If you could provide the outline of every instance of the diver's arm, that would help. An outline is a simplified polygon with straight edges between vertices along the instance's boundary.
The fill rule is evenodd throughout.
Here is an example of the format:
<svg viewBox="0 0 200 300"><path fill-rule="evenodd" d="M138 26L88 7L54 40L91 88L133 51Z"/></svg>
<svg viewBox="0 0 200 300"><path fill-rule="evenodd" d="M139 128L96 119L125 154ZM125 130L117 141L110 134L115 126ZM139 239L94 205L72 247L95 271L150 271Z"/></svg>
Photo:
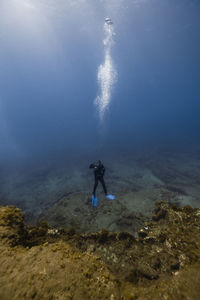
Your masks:
<svg viewBox="0 0 200 300"><path fill-rule="evenodd" d="M90 164L89 168L94 168L96 166L94 164Z"/></svg>

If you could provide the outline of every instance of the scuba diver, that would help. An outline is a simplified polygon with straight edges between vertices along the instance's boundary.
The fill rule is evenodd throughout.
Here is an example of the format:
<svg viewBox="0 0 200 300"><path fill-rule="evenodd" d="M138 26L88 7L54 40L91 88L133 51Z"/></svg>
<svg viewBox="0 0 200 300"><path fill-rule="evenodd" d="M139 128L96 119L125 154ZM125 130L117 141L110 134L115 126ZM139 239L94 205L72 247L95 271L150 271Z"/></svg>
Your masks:
<svg viewBox="0 0 200 300"><path fill-rule="evenodd" d="M105 194L108 199L113 200L116 198L112 195L107 194L107 189L104 180L105 168L99 159L95 164L90 164L90 168L94 169L94 176L95 180L94 185L92 197L92 205L96 207L98 204L98 200L96 196L96 191L98 184L99 180L103 187L103 189Z"/></svg>

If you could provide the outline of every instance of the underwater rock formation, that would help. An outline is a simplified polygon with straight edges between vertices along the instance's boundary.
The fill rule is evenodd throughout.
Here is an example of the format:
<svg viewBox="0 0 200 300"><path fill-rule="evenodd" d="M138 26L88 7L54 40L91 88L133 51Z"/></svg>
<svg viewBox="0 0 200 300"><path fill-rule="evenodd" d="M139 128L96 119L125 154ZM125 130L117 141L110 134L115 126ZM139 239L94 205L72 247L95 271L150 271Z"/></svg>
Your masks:
<svg viewBox="0 0 200 300"><path fill-rule="evenodd" d="M78 233L71 227L66 230L53 228L43 221L37 226L27 226L24 222L24 216L18 208L12 206L0 207L0 299L8 300L29 299L57 299L61 300L68 299L107 299L111 300L150 299L200 299L200 209L188 206L182 207L163 202L157 202L151 220L145 223L145 226L138 231L138 238L127 232L111 232L106 229L101 231L87 234Z"/></svg>

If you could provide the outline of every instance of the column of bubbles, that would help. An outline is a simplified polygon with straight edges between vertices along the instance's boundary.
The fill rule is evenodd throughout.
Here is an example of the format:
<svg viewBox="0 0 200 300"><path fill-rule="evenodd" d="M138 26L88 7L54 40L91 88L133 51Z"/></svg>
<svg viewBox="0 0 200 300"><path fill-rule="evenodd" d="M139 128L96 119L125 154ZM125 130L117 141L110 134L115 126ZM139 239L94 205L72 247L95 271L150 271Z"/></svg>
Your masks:
<svg viewBox="0 0 200 300"><path fill-rule="evenodd" d="M103 122L105 113L109 108L109 105L111 101L111 94L113 87L117 80L117 72L112 59L111 52L112 47L114 43L113 38L114 34L115 36L113 23L110 18L106 18L105 20L104 27L105 37L103 41L104 47L104 63L99 66L98 71L98 75L97 75L99 87L100 87L100 92L98 96L97 96L95 100L95 104L97 107L99 115L100 121Z"/></svg>

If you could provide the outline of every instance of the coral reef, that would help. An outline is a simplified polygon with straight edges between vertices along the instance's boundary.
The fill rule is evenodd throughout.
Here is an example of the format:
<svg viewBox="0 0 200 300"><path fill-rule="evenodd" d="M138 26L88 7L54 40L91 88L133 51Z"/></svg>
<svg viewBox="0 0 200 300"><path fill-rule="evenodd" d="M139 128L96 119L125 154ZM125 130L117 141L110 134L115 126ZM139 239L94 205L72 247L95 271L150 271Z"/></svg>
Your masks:
<svg viewBox="0 0 200 300"><path fill-rule="evenodd" d="M145 223L136 237L126 231L120 232L112 232L105 228L99 232L87 233L79 233L71 226L67 230L51 227L43 221L37 226L29 226L24 223L24 216L19 209L13 206L0 207L0 294L0 299L8 300L29 299L50 299L54 300L81 299L107 299L112 300L155 299L200 299L200 209L188 206L178 207L177 205L164 202L157 202L155 206L151 220Z"/></svg>

